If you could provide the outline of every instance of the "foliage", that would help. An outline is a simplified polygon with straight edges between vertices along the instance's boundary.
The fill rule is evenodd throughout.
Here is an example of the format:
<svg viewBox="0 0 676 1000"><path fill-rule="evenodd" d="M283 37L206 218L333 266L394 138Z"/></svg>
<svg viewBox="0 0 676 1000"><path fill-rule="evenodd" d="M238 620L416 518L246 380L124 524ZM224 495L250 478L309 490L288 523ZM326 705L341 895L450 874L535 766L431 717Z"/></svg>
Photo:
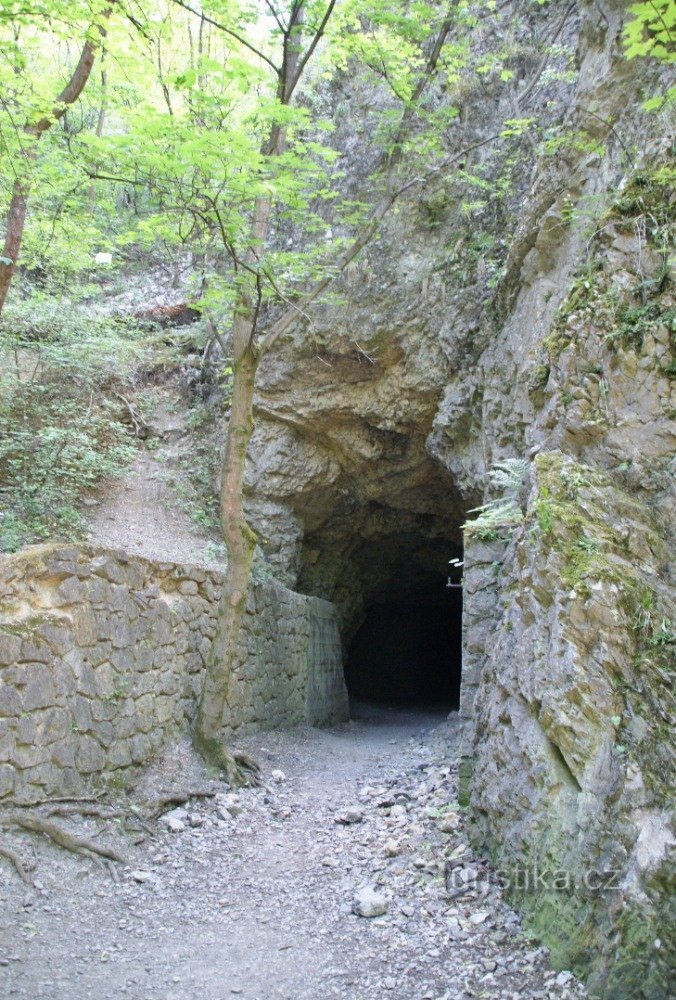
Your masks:
<svg viewBox="0 0 676 1000"><path fill-rule="evenodd" d="M21 255L22 275L47 295L67 291L69 300L96 296L102 275L94 257L101 250L112 256L106 275L141 257L188 268L192 299L220 331L232 321L235 305L255 299L255 319L263 321L274 308L287 309L308 285L332 276L337 257L369 219L372 207L340 196L342 175L331 139L332 128L288 68L296 59L314 54L307 39L323 40L314 60L315 81L360 69L380 90L377 116L364 109L364 119L380 153L372 184L376 199L385 175L378 170L390 164L389 184L404 184L416 170L429 170L447 154L446 133L458 113L450 104L420 99L415 89L429 59L429 42L447 19L451 30L434 78L440 87L459 81L469 63L471 30L480 24L478 9L463 2L449 11L415 0L347 0L336 7L314 0L299 5L285 1L273 6L250 0L235 5L211 0L197 12L171 0L140 0L132 12L102 0L31 2L0 5L0 36L8 56L0 66L0 141L7 170L0 179L0 194L7 202L16 180L30 182L31 204ZM32 314L16 298L21 286L15 282L2 349L17 362L3 377L3 423L8 428L2 454L6 546L57 530L76 530L75 494L125 462L131 442L108 389L129 373L104 331L89 319L79 343L65 316L44 317L37 299L31 299ZM99 42L94 70L78 102L57 116L54 103L86 38ZM42 115L54 122L36 146L27 128ZM261 204L268 206L271 224L258 231L251 224ZM209 523L214 513L195 499L192 516ZM60 395L56 385L70 377L69 390ZM99 360L86 347L95 342Z"/></svg>
<svg viewBox="0 0 676 1000"><path fill-rule="evenodd" d="M494 286L501 272L501 267L507 252L507 241L496 237L492 233L474 229L469 234L456 232L448 243L443 260L437 267L445 274L453 276L454 280L463 287L484 279L488 287Z"/></svg>
<svg viewBox="0 0 676 1000"><path fill-rule="evenodd" d="M76 310L68 311L34 301L7 309L0 332L0 540L0 550L12 551L27 543L52 536L70 537L82 527L78 504L83 493L96 485L103 477L117 474L135 453L135 442L124 406L116 394L133 383L135 370L144 353L135 328L110 320L95 320Z"/></svg>
<svg viewBox="0 0 676 1000"><path fill-rule="evenodd" d="M646 2L631 4L630 11L633 16L626 24L624 30L625 55L628 60L640 56L650 56L666 63L676 62L676 8L672 0L650 0Z"/></svg>
<svg viewBox="0 0 676 1000"><path fill-rule="evenodd" d="M490 500L480 506L469 511L469 513L477 513L479 517L464 523L463 528L467 539L491 540L502 536L505 530L514 528L523 521L523 514L518 498L528 471L528 463L525 459L511 458L499 463L489 472L488 478L492 488L500 493L499 497Z"/></svg>
<svg viewBox="0 0 676 1000"><path fill-rule="evenodd" d="M676 169L670 160L657 166L644 168L631 175L617 198L600 217L588 245L588 258L577 270L569 295L560 310L547 343L551 355L555 356L573 340L575 327L579 323L592 324L600 332L609 347L641 350L645 337L664 325L672 336L676 331L676 315L669 294L672 283L674 212L676 202L673 191ZM631 273L630 283L617 265L609 263L608 252L612 239L626 237L637 250L625 257L624 270Z"/></svg>
<svg viewBox="0 0 676 1000"><path fill-rule="evenodd" d="M676 60L676 6L672 0L644 0L644 2L632 4L629 9L632 16L625 24L623 38L626 58L631 60L637 57L648 57L664 65L672 65ZM673 106L676 101L676 87L671 86L663 95L653 95L644 104L645 110L653 112L661 110L665 106Z"/></svg>

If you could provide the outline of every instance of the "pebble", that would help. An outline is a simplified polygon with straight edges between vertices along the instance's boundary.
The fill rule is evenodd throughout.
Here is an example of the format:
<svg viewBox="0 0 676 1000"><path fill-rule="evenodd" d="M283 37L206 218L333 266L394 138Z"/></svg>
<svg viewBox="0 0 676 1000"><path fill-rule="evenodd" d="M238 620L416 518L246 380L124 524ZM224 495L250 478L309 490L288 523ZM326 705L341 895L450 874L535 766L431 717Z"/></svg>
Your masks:
<svg viewBox="0 0 676 1000"><path fill-rule="evenodd" d="M154 881L156 877L150 872L143 870L138 869L131 872L132 879L137 882L141 884L149 882Z"/></svg>
<svg viewBox="0 0 676 1000"><path fill-rule="evenodd" d="M311 925L313 944L341 954L341 968L331 968L315 995L342 1000L393 996L394 1000L465 1000L480 996L490 1000L582 1000L584 989L571 973L551 971L546 949L523 943L520 919L502 900L500 887L489 882L485 866L462 839L464 818L449 805L457 800L457 768L448 768L448 747L440 741L416 773L411 763L421 752L414 738L402 756L388 764L381 753L370 782L344 778L339 757L336 783L317 790L299 782L291 797L283 771L277 766L266 789L225 792L164 814L159 824L171 834L150 841L135 854L137 867L122 877L118 886L90 886L90 867L81 870L88 883L75 893L119 899L126 909L115 911L111 939L93 936L90 956L71 954L74 977L95 965L97 974L109 975L127 957L139 937L149 957L158 941L169 941L177 929L200 923L205 951L226 938L261 925L272 952L298 956L289 966L304 966L303 931ZM268 996L247 954L221 986L222 995ZM161 972L154 964L145 978L141 958L138 978L118 987L122 995L159 1000ZM274 760L304 779L304 762L292 735L274 734L282 748ZM42 922L42 899L23 916ZM198 966L204 957L198 944L190 961ZM187 831L183 836L172 835L171 819ZM307 995L288 983L284 996ZM445 893L444 871L458 898ZM14 959L6 949L0 967ZM246 822L233 822L247 808ZM293 816L293 824L283 825L279 820ZM17 905L25 889L17 887Z"/></svg>
<svg viewBox="0 0 676 1000"><path fill-rule="evenodd" d="M351 806L339 811L334 818L336 823L344 825L354 825L362 822L364 818L364 812L359 806Z"/></svg>
<svg viewBox="0 0 676 1000"><path fill-rule="evenodd" d="M388 912L388 900L386 896L373 886L368 886L359 890L355 895L352 906L352 912L358 916L366 918L372 918L383 915Z"/></svg>
<svg viewBox="0 0 676 1000"><path fill-rule="evenodd" d="M441 818L438 824L438 829L443 833L448 833L448 834L456 832L459 825L459 817L453 814L449 814Z"/></svg>

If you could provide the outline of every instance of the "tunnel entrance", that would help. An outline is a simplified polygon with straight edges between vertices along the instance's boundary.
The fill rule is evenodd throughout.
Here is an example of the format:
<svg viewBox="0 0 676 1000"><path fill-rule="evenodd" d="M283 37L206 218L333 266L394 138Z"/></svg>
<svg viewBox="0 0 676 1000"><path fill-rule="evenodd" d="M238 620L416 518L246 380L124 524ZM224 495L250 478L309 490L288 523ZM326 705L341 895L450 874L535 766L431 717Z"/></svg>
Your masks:
<svg viewBox="0 0 676 1000"><path fill-rule="evenodd" d="M448 563L462 561L462 528L466 515L453 483L428 469L430 474L405 493L400 492L397 507L373 501L360 502L348 491L331 494L332 507L313 523L308 506L297 582L298 590L331 600L340 610L345 682L352 701L386 706L447 711L459 708L462 632L462 587L448 587L449 576L454 584L460 584L462 571ZM384 473L381 484L394 487L390 477Z"/></svg>
<svg viewBox="0 0 676 1000"><path fill-rule="evenodd" d="M389 601L381 591L377 599L365 607L362 623L355 633L346 651L345 676L348 691L352 699L395 706L458 709L461 672L461 638L462 590L445 586L448 578L435 574L432 578L404 595L400 591Z"/></svg>

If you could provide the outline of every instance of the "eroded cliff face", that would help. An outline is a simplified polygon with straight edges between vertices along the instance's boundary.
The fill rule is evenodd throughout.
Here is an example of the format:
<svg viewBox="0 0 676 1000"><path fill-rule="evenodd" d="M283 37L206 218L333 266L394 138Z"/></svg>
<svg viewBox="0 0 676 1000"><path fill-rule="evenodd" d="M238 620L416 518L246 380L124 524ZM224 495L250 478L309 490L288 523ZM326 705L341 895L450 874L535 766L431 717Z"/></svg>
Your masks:
<svg viewBox="0 0 676 1000"><path fill-rule="evenodd" d="M274 570L291 586L338 602L348 640L372 600L402 598L446 573L447 560L460 553L466 512L487 497L487 473L499 460L527 458L528 471L521 493L523 524L467 545L464 770L475 838L512 877L512 889L561 964L588 973L600 997L667 997L668 932L665 903L672 835L666 813L673 767L668 738L670 711L666 665L673 638L667 561L674 517L669 466L673 452L670 339L674 329L674 299L666 260L673 206L663 122L639 111L646 90L657 86L650 67L625 60L619 42L624 4L582 4L558 24L563 6L538 25L558 27L557 43L576 48L575 73L533 79L540 61L523 40L519 63L524 99L514 113L565 122L566 142L553 137L548 150L487 144L468 155L464 171L405 200L339 290L344 301L320 307L266 365L258 394L257 427L249 472L250 511ZM460 147L484 140L509 105L489 77L482 91L461 94ZM480 170L511 178L510 194L466 216L460 207ZM519 871L570 873L562 884L518 881Z"/></svg>

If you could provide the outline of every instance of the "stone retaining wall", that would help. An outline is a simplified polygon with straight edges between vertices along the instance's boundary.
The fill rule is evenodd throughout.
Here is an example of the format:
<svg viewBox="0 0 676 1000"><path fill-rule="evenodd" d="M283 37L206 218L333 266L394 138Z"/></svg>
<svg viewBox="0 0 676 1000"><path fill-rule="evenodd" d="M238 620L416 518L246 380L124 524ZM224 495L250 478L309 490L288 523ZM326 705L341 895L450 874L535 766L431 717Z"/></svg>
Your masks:
<svg viewBox="0 0 676 1000"><path fill-rule="evenodd" d="M35 546L0 561L0 801L28 802L58 795L79 794L103 779L123 784L193 718L204 664L214 633L222 573L197 567L153 562L119 552L72 546ZM347 697L344 684L337 612L329 602L295 593L275 581L253 586L246 612L238 664L231 679L224 730L227 739L265 728L336 722L347 717Z"/></svg>

